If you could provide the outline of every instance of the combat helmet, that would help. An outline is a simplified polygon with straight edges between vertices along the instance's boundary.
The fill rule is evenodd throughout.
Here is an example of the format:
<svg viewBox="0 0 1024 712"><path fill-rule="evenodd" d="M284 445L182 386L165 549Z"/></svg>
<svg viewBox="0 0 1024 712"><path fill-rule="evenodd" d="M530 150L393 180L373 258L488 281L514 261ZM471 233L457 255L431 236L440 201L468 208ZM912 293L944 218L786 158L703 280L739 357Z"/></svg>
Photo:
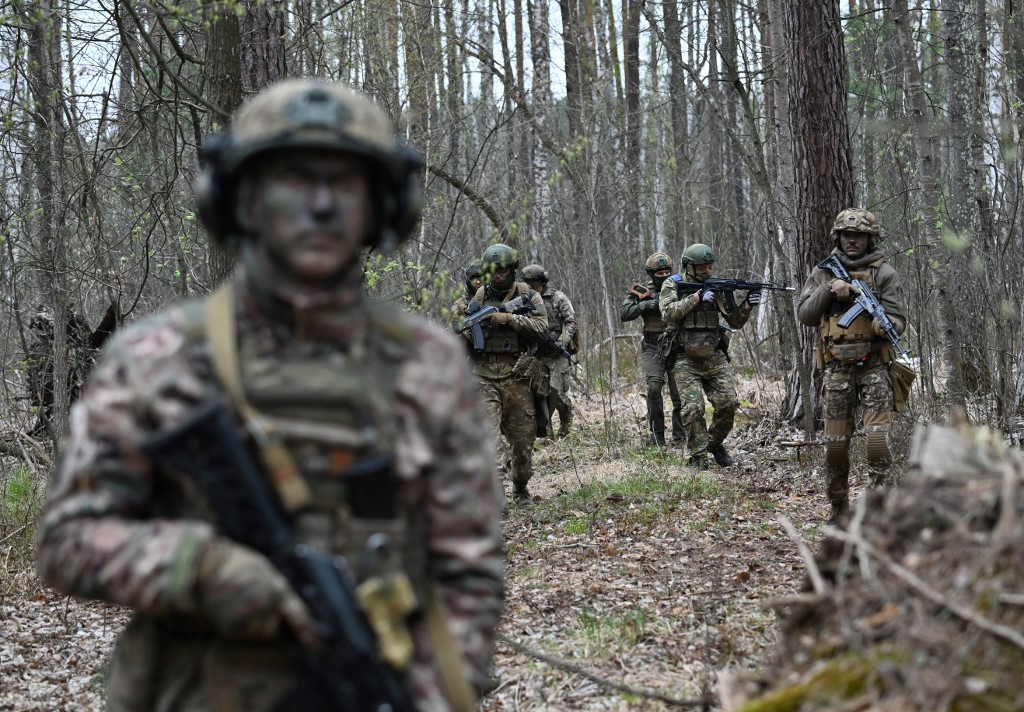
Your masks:
<svg viewBox="0 0 1024 712"><path fill-rule="evenodd" d="M481 260L476 260L466 267L464 271L464 276L467 292L475 294L476 288L473 284L473 280L478 279L482 279L483 273Z"/></svg>
<svg viewBox="0 0 1024 712"><path fill-rule="evenodd" d="M206 139L200 151L202 170L195 183L199 217L214 237L227 241L243 232L235 216L238 184L253 158L274 150L305 148L354 154L365 159L370 171L371 187L380 221L366 241L369 245L386 252L392 250L410 235L419 217L422 201L421 175L423 164L421 156L396 137L389 116L368 97L340 83L309 79L288 79L277 83L247 101L236 113L227 129Z"/></svg>
<svg viewBox="0 0 1024 712"><path fill-rule="evenodd" d="M548 275L542 265L538 264L531 264L522 269L520 276L522 281L529 282L539 281L545 284L549 281Z"/></svg>
<svg viewBox="0 0 1024 712"><path fill-rule="evenodd" d="M842 210L836 217L830 233L836 241L840 232L857 232L869 234L869 245L879 238L881 231L877 218L873 213L862 208L850 208Z"/></svg>
<svg viewBox="0 0 1024 712"><path fill-rule="evenodd" d="M481 260L484 276L496 290L509 290L514 283L519 263L518 253L514 248L502 243L497 243L488 247L482 255ZM506 269L510 272L508 278L499 282L493 279L494 273L500 269Z"/></svg>
<svg viewBox="0 0 1024 712"><path fill-rule="evenodd" d="M648 257L645 264L646 270L653 279L654 272L664 269L673 269L673 263L671 258L668 254L661 252L655 252Z"/></svg>
<svg viewBox="0 0 1024 712"><path fill-rule="evenodd" d="M715 263L716 255L713 249L708 245L701 243L694 243L685 249L682 256L682 261L684 265L693 266Z"/></svg>

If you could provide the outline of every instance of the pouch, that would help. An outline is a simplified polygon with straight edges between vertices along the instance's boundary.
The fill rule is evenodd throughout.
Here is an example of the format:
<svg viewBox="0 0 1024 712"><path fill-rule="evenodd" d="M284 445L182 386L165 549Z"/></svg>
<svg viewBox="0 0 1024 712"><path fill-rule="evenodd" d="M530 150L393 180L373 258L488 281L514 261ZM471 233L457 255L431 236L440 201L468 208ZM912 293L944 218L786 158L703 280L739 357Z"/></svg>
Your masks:
<svg viewBox="0 0 1024 712"><path fill-rule="evenodd" d="M889 369L892 383L893 395L893 411L901 413L907 411L912 386L917 374L912 368L901 362L895 360L890 362Z"/></svg>

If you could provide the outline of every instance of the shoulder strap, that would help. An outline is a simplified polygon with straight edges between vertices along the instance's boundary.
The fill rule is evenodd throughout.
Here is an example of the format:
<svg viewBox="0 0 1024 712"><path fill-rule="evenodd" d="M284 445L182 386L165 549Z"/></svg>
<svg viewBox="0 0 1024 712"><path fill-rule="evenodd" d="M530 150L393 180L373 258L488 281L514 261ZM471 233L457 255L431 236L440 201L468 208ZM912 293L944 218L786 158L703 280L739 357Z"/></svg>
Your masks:
<svg viewBox="0 0 1024 712"><path fill-rule="evenodd" d="M206 334L211 350L214 372L227 392L246 427L256 440L263 463L287 511L294 512L308 505L313 499L308 485L302 477L290 453L282 442L272 434L261 415L246 399L241 378L237 349L237 326L235 316L234 294L231 282L227 282L214 291L209 300L206 317Z"/></svg>

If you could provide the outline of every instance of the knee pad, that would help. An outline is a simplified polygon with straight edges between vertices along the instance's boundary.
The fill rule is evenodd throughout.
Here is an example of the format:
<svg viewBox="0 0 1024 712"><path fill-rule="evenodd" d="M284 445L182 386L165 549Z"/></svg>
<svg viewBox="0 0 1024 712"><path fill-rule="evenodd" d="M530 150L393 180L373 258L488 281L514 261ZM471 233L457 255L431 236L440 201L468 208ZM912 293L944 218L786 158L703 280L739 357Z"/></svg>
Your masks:
<svg viewBox="0 0 1024 712"><path fill-rule="evenodd" d="M839 468L847 468L849 465L849 444L844 440L839 441L830 441L826 443L826 450L825 461L828 466Z"/></svg>
<svg viewBox="0 0 1024 712"><path fill-rule="evenodd" d="M891 462L891 454L889 450L886 431L869 431L867 434L867 459L869 464L879 466L888 466Z"/></svg>

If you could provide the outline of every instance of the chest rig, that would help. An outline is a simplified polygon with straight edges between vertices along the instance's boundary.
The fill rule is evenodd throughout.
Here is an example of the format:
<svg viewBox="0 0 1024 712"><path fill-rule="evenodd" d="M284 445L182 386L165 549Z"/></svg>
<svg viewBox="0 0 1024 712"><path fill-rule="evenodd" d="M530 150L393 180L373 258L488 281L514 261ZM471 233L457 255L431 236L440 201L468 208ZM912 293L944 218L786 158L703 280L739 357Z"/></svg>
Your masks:
<svg viewBox="0 0 1024 712"><path fill-rule="evenodd" d="M659 309L645 310L640 315L643 325L643 332L646 334L660 334L665 331L666 325L662 317ZM645 285L648 289L653 291L653 300L658 301L660 297L660 290L656 290L652 280Z"/></svg>
<svg viewBox="0 0 1024 712"><path fill-rule="evenodd" d="M410 351L411 335L388 325L398 323L382 304L368 303L369 325L345 345L274 337L272 349L262 342L259 334L238 330L231 287L223 287L211 297L207 315L207 333L216 372L252 439L265 470L295 526L298 542L344 556L357 583L360 602L380 641L382 653L396 668L405 667L414 651L405 621L429 596L423 539L426 535L424 513L415 487L398 479L395 466L395 385L401 365Z"/></svg>
<svg viewBox="0 0 1024 712"><path fill-rule="evenodd" d="M679 322L680 339L685 349L685 355L692 358L703 359L710 357L718 346L722 336L719 324L719 311L716 299L709 302L699 301L696 307L682 318Z"/></svg>
<svg viewBox="0 0 1024 712"><path fill-rule="evenodd" d="M486 360L506 361L513 364L521 353L532 350L532 343L522 338L518 332L510 326L503 324L495 326L488 321L482 325L484 340L484 346L482 353ZM490 297L486 287L482 287L472 299L482 306L499 306L521 295L529 296L528 288L524 289L522 284L517 282L511 290L502 298ZM481 352L475 352L475 357L479 359Z"/></svg>
<svg viewBox="0 0 1024 712"><path fill-rule="evenodd" d="M846 365L866 362L872 352L877 350L881 343L871 328L871 318L865 310L845 330L837 324L844 313L853 305L849 302L845 303L833 301L821 319L819 353L821 360L825 363L835 362ZM875 269L850 272L851 278L863 281L872 291L876 291Z"/></svg>

